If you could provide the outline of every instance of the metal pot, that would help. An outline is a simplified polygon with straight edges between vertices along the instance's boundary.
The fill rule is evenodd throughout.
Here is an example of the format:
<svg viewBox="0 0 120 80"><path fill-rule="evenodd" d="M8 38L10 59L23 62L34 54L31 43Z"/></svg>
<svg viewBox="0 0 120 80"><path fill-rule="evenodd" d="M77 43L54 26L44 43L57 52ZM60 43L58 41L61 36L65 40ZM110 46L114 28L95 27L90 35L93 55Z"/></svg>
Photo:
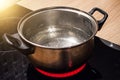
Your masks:
<svg viewBox="0 0 120 80"><path fill-rule="evenodd" d="M17 36L6 34L4 34L4 37L5 41L25 54L34 65L34 66L46 71L51 72L65 72L70 71L77 68L77 67L81 66L84 62L88 60L88 59L91 55L93 50L94 41L94 37L97 31L99 30L106 20L108 16L108 14L104 11L98 8L94 8L88 13L85 12L74 8L66 7L48 7L50 8L46 8L31 12L21 19L19 23L17 28L18 32ZM104 17L100 20L98 21L91 15L96 11L100 12L103 16Z"/></svg>

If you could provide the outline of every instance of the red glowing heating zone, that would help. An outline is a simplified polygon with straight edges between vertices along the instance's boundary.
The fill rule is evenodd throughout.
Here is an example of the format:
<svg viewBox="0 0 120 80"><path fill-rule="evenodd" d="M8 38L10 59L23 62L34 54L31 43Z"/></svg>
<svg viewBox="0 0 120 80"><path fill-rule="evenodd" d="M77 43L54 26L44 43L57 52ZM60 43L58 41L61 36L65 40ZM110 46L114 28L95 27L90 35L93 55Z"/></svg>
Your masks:
<svg viewBox="0 0 120 80"><path fill-rule="evenodd" d="M36 70L46 76L50 77L59 78L63 78L72 76L77 74L83 70L85 68L86 64L83 64L83 65L76 69L70 72L62 73L53 73L47 72L38 68L35 68Z"/></svg>

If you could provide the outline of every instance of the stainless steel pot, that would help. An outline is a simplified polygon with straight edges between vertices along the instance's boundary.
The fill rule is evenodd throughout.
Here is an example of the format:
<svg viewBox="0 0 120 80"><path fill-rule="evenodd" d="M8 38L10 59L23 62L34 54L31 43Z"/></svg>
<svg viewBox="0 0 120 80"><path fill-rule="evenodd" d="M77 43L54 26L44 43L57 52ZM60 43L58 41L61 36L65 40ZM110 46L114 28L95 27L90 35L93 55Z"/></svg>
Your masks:
<svg viewBox="0 0 120 80"><path fill-rule="evenodd" d="M92 53L94 42L94 37L96 33L104 23L106 20L108 16L108 14L104 11L98 8L94 8L88 13L74 8L66 7L49 7L51 8L46 8L31 12L24 17L23 17L19 23L17 28L18 32L17 37L13 36L14 35L5 34L4 37L7 43L8 43L19 50L27 56L34 65L34 66L46 71L51 72L65 72L70 71L77 68L77 67L81 66L84 62L88 60ZM96 11L100 12L103 16L104 17L100 20L98 21L91 15Z"/></svg>

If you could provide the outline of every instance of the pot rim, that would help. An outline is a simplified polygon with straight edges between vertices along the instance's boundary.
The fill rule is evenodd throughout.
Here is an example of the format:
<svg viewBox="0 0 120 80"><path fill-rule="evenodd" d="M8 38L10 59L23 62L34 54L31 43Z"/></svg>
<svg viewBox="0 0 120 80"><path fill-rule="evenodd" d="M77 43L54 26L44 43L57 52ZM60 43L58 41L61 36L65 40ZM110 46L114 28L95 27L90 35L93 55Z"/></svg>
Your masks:
<svg viewBox="0 0 120 80"><path fill-rule="evenodd" d="M27 14L20 20L18 24L17 29L19 35L22 39L23 40L28 43L34 46L41 47L41 48L54 49L63 49L75 47L79 46L84 44L93 38L96 34L98 30L98 23L94 17L88 13L79 9L74 8L72 7L58 6L53 6L55 7L50 7L39 9L35 11L33 11ZM94 27L96 28L92 35L87 39L83 42L79 44L67 47L55 48L47 47L43 45L40 45L36 43L32 42L25 38L22 34L22 30L21 25L22 27L25 25L23 25L27 20L33 16L42 12L47 11L48 10L61 10L68 11L76 13L81 14L89 19L94 23Z"/></svg>

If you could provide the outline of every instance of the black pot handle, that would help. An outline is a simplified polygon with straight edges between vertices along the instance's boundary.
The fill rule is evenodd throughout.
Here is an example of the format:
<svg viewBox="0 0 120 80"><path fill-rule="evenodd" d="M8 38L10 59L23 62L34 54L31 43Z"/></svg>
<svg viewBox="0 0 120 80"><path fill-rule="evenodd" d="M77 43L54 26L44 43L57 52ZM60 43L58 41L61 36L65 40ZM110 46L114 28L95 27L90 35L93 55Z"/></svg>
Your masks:
<svg viewBox="0 0 120 80"><path fill-rule="evenodd" d="M26 55L31 54L34 52L34 47L30 45L24 43L20 37L19 37L18 33L17 33L13 35L12 35L5 33L3 36L4 41L10 45L15 48L19 51Z"/></svg>
<svg viewBox="0 0 120 80"><path fill-rule="evenodd" d="M108 14L106 12L99 8L96 7L92 9L89 13L90 15L94 14L95 11L97 11L104 15L102 19L97 21L98 22L98 26L99 26L98 30L100 30L106 20L108 16Z"/></svg>

